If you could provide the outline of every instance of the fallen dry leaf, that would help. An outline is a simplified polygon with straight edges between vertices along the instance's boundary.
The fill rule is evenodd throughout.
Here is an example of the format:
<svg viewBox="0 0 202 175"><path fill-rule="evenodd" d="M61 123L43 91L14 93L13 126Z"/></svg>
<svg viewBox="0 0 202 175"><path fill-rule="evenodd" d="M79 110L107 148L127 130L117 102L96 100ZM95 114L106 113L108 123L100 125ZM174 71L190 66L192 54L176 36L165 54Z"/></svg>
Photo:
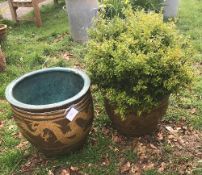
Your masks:
<svg viewBox="0 0 202 175"><path fill-rule="evenodd" d="M148 163L144 165L143 164L143 169L146 170L153 169L154 167L154 163Z"/></svg>
<svg viewBox="0 0 202 175"><path fill-rule="evenodd" d="M108 128L104 127L102 128L102 132L104 135L108 135L110 132L110 130Z"/></svg>
<svg viewBox="0 0 202 175"><path fill-rule="evenodd" d="M77 167L72 166L69 168L73 171L78 171L80 169Z"/></svg>
<svg viewBox="0 0 202 175"><path fill-rule="evenodd" d="M48 172L48 175L54 175L54 174L50 169Z"/></svg>
<svg viewBox="0 0 202 175"><path fill-rule="evenodd" d="M123 140L121 136L117 135L112 135L112 141L116 143L121 143Z"/></svg>
<svg viewBox="0 0 202 175"><path fill-rule="evenodd" d="M73 56L71 53L67 52L63 53L62 57L66 60L69 60L74 57Z"/></svg>
<svg viewBox="0 0 202 175"><path fill-rule="evenodd" d="M47 161L42 159L43 158L38 155L38 154L34 154L33 156L28 159L26 163L21 166L20 171L21 173L28 172L32 172L36 166L41 165L47 163Z"/></svg>
<svg viewBox="0 0 202 175"><path fill-rule="evenodd" d="M102 162L102 165L107 166L111 163L110 162L108 158L104 158Z"/></svg>
<svg viewBox="0 0 202 175"><path fill-rule="evenodd" d="M67 32L64 33L56 37L53 42L56 43L64 39L65 35L66 36L70 34Z"/></svg>
<svg viewBox="0 0 202 175"><path fill-rule="evenodd" d="M83 65L79 63L75 63L73 67L73 68L80 69L78 70L84 69L84 65Z"/></svg>
<svg viewBox="0 0 202 175"><path fill-rule="evenodd" d="M15 138L17 138L21 140L25 138L24 137L21 132L17 132L15 135Z"/></svg>
<svg viewBox="0 0 202 175"><path fill-rule="evenodd" d="M129 171L131 167L131 166L130 162L126 162L125 164L121 166L121 173L125 173Z"/></svg>
<svg viewBox="0 0 202 175"><path fill-rule="evenodd" d="M157 147L152 144L150 144L150 147L154 149L159 149Z"/></svg>
<svg viewBox="0 0 202 175"><path fill-rule="evenodd" d="M162 162L160 166L160 168L158 168L158 172L161 173L165 170L166 166L166 163Z"/></svg>
<svg viewBox="0 0 202 175"><path fill-rule="evenodd" d="M115 152L119 152L119 149L115 147L114 150Z"/></svg>
<svg viewBox="0 0 202 175"><path fill-rule="evenodd" d="M63 169L60 174L61 175L71 175L70 169L68 167L67 169Z"/></svg>
<svg viewBox="0 0 202 175"><path fill-rule="evenodd" d="M196 112L196 108L192 108L191 110L191 114L195 114Z"/></svg>
<svg viewBox="0 0 202 175"><path fill-rule="evenodd" d="M165 126L165 127L170 133L174 133L174 129L170 126Z"/></svg>
<svg viewBox="0 0 202 175"><path fill-rule="evenodd" d="M140 161L144 161L142 160L147 159L146 150L147 152L147 147L141 143L138 142L136 150L137 152L138 158L139 156Z"/></svg>
<svg viewBox="0 0 202 175"><path fill-rule="evenodd" d="M16 147L21 150L25 150L29 144L29 142L27 141L23 141L19 143Z"/></svg>
<svg viewBox="0 0 202 175"><path fill-rule="evenodd" d="M133 167L132 165L131 172L132 174L137 175L141 175L142 173L142 171L140 165L134 165Z"/></svg>
<svg viewBox="0 0 202 175"><path fill-rule="evenodd" d="M157 140L162 141L164 139L163 134L164 133L159 132L157 135Z"/></svg>
<svg viewBox="0 0 202 175"><path fill-rule="evenodd" d="M90 163L89 162L88 167L92 167L93 165L94 164Z"/></svg>

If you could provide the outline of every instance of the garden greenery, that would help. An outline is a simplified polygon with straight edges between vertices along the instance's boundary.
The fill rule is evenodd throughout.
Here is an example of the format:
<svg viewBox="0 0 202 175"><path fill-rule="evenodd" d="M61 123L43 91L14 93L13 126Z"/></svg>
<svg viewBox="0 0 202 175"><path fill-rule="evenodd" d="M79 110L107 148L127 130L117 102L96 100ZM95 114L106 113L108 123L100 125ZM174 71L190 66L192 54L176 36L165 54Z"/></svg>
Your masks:
<svg viewBox="0 0 202 175"><path fill-rule="evenodd" d="M130 4L132 6L133 10L140 9L142 9L148 12L149 11L151 11L160 12L160 11L164 4L164 0L104 0L102 1L101 2L103 8L104 6L105 16L103 17L108 18L113 18L114 16L118 16L123 18L122 10L125 8Z"/></svg>
<svg viewBox="0 0 202 175"><path fill-rule="evenodd" d="M145 10L146 11L152 11L159 12L163 6L164 2L164 0L130 0L131 4L134 10L135 9L140 8Z"/></svg>
<svg viewBox="0 0 202 175"><path fill-rule="evenodd" d="M85 58L86 62L87 68L91 76L92 82L97 85L107 99L117 107L116 113L117 112L124 116L127 110L132 109L139 114L142 112L147 112L157 105L163 99L172 93L176 93L190 84L192 77L192 71L190 61L192 55L191 48L188 41L175 29L175 25L172 23L163 23L162 17L160 14L152 13L146 13L143 11L133 11L132 8L127 8L123 13L126 18L122 19L116 16L111 20L103 18L102 13L95 21L94 27L90 29L89 34L90 39L87 45L87 54Z"/></svg>
<svg viewBox="0 0 202 175"><path fill-rule="evenodd" d="M105 0L102 2L102 6L100 6L105 8L101 8L104 12L103 14L105 15L102 17L107 18L109 18L110 19L114 17L114 16L118 16L123 18L123 15L122 10L129 4L129 0Z"/></svg>
<svg viewBox="0 0 202 175"><path fill-rule="evenodd" d="M143 11L137 11L133 12L132 8L128 8L122 13L126 16L123 20L117 16L110 20L103 18L102 13L95 21L94 27L90 29L89 34L90 39L87 48L88 51L85 58L88 71L90 72L92 82L97 85L107 99L118 108L116 112L119 112L123 117L127 110L132 109L139 114L142 112L146 112L158 105L161 100L172 93L176 93L180 91L191 83L192 75L190 60L192 56L192 50L188 42L175 28L174 23L163 23L163 18L160 14L152 13L146 13Z"/></svg>

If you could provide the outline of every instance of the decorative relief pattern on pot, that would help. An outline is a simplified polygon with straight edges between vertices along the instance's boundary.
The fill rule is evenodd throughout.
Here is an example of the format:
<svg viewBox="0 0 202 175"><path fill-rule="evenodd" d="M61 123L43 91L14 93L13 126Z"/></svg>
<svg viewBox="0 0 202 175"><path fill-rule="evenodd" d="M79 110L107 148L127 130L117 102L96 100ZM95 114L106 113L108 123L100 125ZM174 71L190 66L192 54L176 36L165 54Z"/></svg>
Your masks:
<svg viewBox="0 0 202 175"><path fill-rule="evenodd" d="M92 99L88 98L87 103L85 100L85 105L82 106L83 109L76 116L72 122L71 122L65 118L64 108L59 114L57 113L51 116L52 119L49 119L47 115L44 116L40 114L37 116L29 116L29 114L21 113L18 108L13 107L14 117L23 135L33 144L38 147L43 147L43 149L49 149L51 144L52 147L60 145L60 146L65 145L73 145L77 143L81 140L85 138L88 133L89 133L93 119L93 106Z"/></svg>

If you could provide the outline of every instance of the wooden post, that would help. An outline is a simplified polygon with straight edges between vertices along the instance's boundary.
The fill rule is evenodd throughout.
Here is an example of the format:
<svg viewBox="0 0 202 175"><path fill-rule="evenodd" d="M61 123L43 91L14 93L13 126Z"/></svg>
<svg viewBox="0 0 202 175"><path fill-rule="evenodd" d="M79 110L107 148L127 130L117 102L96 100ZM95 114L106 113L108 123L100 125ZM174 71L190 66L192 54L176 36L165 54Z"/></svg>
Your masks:
<svg viewBox="0 0 202 175"><path fill-rule="evenodd" d="M17 21L17 11L16 13L17 7L14 7L12 4L12 0L8 0L8 2L10 9L12 18L16 23Z"/></svg>
<svg viewBox="0 0 202 175"><path fill-rule="evenodd" d="M35 18L35 22L37 27L41 27L42 26L42 22L40 13L40 9L36 0L32 0L32 4L34 9Z"/></svg>

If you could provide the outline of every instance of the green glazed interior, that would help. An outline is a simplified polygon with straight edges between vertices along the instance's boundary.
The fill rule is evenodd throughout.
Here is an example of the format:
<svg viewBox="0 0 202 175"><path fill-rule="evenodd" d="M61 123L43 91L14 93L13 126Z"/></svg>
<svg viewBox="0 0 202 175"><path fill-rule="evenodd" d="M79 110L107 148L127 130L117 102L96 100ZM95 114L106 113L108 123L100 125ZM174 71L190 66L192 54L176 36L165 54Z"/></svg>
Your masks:
<svg viewBox="0 0 202 175"><path fill-rule="evenodd" d="M62 101L63 101L76 95L82 88L84 84L83 79L79 76L78 75L73 73L74 72L58 72L54 71L56 72L49 72L37 74L33 75L35 76L28 77L23 80L16 85L13 90L13 94L14 98L21 102L28 104L35 105L43 105L55 103Z"/></svg>
<svg viewBox="0 0 202 175"><path fill-rule="evenodd" d="M31 111L36 110L46 110L60 107L65 105L65 106L76 101L80 98L86 94L90 87L90 80L88 76L84 72L77 69L67 68L47 68L49 69L44 69L36 71L26 74L14 81L9 84L6 90L6 97L9 103L17 107Z"/></svg>

